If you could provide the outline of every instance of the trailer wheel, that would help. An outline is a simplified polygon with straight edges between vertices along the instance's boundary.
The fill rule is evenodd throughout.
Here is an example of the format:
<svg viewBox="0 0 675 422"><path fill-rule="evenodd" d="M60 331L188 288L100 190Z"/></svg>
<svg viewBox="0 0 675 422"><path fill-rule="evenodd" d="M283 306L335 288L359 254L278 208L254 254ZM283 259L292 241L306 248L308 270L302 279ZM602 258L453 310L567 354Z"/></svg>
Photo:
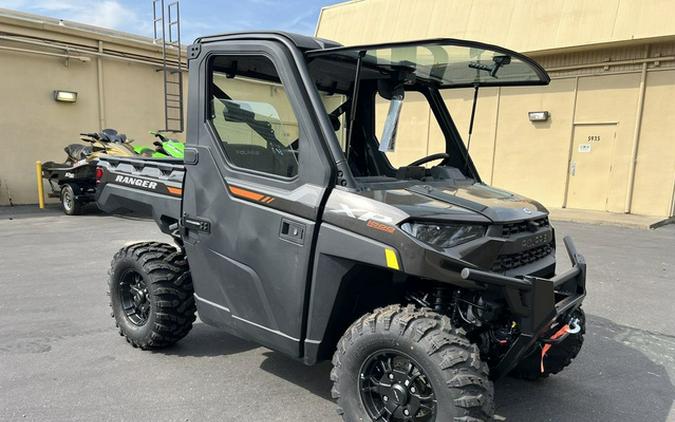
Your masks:
<svg viewBox="0 0 675 422"><path fill-rule="evenodd" d="M334 356L331 377L333 382L332 395L337 400L339 413L345 421L388 421L392 422L413 421L491 421L494 413L493 386L488 377L488 366L481 361L478 347L468 341L463 330L452 327L450 320L446 317L428 310L409 306L392 305L364 315L349 328L339 342Z"/></svg>
<svg viewBox="0 0 675 422"><path fill-rule="evenodd" d="M170 245L157 242L145 242L130 245L121 249L112 260L108 285L112 314L120 333L132 346L144 349L153 349L165 347L173 344L188 334L195 319L196 309L193 294L192 282L186 257Z"/></svg>
<svg viewBox="0 0 675 422"><path fill-rule="evenodd" d="M61 187L60 198L61 203L63 210L66 215L77 215L81 214L84 204L83 202L78 200L76 194L76 189L71 184L67 183Z"/></svg>
<svg viewBox="0 0 675 422"><path fill-rule="evenodd" d="M550 375L558 373L571 364L573 360L579 353L582 347L584 341L585 327L586 320L584 311L580 307L571 315L579 320L580 330L577 334L571 334L560 343L555 345L548 351L544 357L543 362L544 371L540 370L542 366L541 349L542 348L538 347L519 363L510 374L512 377L533 381L544 378L546 378Z"/></svg>

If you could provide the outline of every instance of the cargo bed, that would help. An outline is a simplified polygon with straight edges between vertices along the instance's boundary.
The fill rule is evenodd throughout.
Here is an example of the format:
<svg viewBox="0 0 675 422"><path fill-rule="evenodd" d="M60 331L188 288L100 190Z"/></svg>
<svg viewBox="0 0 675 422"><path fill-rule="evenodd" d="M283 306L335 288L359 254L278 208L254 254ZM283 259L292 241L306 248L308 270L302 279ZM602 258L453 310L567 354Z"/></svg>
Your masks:
<svg viewBox="0 0 675 422"><path fill-rule="evenodd" d="M104 211L110 213L129 211L140 215L151 216L159 225L163 232L170 233L176 229L181 214L182 189L185 170L182 159L125 158L105 156L99 159L98 165L101 170L97 182L96 201L99 208Z"/></svg>

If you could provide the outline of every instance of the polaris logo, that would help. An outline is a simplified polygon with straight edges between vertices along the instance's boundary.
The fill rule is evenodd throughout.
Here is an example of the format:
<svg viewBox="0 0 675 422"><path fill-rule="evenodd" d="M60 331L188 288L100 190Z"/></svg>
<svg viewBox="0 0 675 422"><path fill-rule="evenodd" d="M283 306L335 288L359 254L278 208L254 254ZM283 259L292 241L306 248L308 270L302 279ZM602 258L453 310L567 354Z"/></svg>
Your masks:
<svg viewBox="0 0 675 422"><path fill-rule="evenodd" d="M133 186L151 189L156 189L158 183L142 179L126 176L116 175L115 182Z"/></svg>
<svg viewBox="0 0 675 422"><path fill-rule="evenodd" d="M529 249L535 247L548 243L552 240L551 235L550 237L550 232L546 232L541 234L529 237L521 241L521 247L525 249Z"/></svg>

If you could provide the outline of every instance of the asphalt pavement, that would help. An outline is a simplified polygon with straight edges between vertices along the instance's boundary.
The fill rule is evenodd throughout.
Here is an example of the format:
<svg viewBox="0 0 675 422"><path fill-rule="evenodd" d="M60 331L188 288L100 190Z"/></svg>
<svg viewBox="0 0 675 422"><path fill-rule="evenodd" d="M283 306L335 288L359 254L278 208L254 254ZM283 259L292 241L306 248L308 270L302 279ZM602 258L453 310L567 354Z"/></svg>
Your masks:
<svg viewBox="0 0 675 422"><path fill-rule="evenodd" d="M69 218L51 210L44 213L0 213L0 421L339 421L330 398L329 362L311 368L273 351L239 339L198 322L188 336L173 347L157 352L146 352L132 348L116 333L105 293L106 274L114 252L130 240L167 240L150 221L96 214ZM575 363L557 376L535 383L507 378L496 383L497 414L508 421L631 421L656 422L675 421L675 316L675 226L670 226L651 231L609 226L556 223L558 242L569 233L589 262L588 297L584 306L588 319L586 343ZM563 267L568 264L563 247L558 247L558 257Z"/></svg>

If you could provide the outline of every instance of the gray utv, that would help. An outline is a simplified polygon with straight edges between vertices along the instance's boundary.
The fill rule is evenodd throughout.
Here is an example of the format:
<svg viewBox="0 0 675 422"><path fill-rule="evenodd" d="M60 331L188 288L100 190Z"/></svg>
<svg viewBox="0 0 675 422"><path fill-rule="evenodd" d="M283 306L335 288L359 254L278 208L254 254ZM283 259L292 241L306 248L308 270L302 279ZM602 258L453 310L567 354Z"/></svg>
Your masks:
<svg viewBox="0 0 675 422"><path fill-rule="evenodd" d="M100 208L109 212L125 209L151 214L163 232L173 237L173 245L154 242L132 244L119 251L111 264L109 291L114 318L122 334L135 348L154 349L169 346L189 334L197 310L202 321L311 365L332 358L332 394L345 421L488 421L494 416L493 381L508 374L534 380L561 371L580 352L584 331L585 263L568 237L564 241L572 266L556 276L555 239L546 208L535 201L483 184L442 96L446 89L496 87L549 84L547 73L530 58L497 46L452 39L347 47L325 40L284 33L237 33L200 38L188 48L189 72L188 132L184 160L105 157L99 160L97 199ZM406 117L406 107L428 110L422 123ZM439 128L433 142L426 128L432 124Z"/></svg>

